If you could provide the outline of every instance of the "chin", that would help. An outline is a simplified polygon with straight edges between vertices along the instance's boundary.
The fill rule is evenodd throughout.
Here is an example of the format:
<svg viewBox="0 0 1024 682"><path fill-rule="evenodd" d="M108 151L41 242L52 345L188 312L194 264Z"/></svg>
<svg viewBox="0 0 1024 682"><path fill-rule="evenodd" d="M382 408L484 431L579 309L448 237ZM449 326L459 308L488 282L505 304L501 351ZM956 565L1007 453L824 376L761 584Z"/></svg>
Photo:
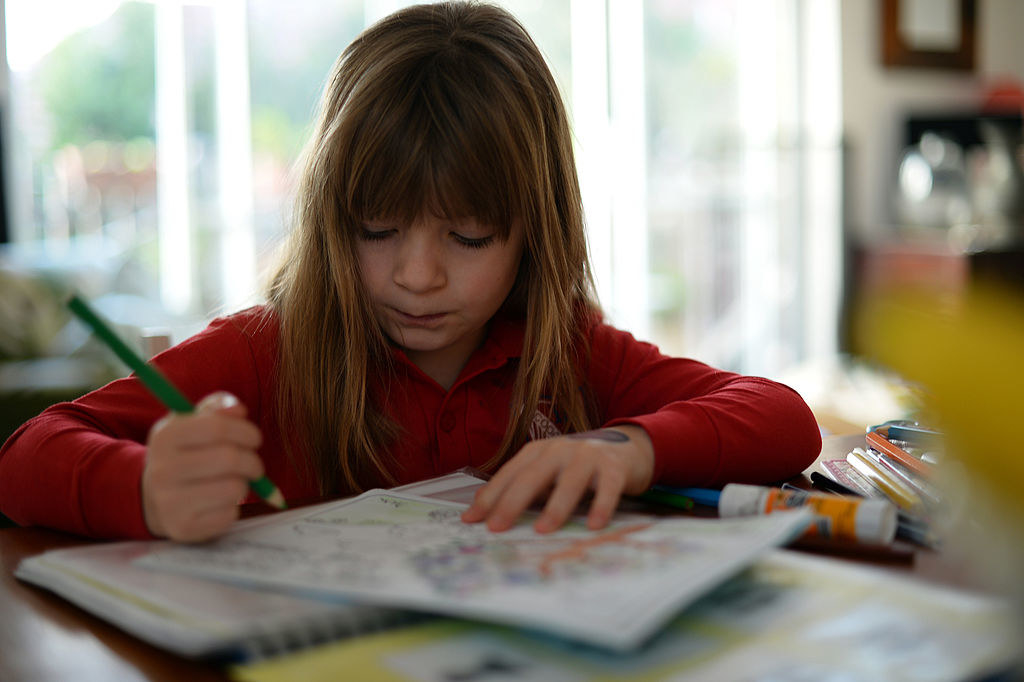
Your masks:
<svg viewBox="0 0 1024 682"><path fill-rule="evenodd" d="M420 330L395 330L395 333L389 335L398 345L407 350L421 352L435 351L447 347L449 343L448 339L429 338L429 334L425 334Z"/></svg>

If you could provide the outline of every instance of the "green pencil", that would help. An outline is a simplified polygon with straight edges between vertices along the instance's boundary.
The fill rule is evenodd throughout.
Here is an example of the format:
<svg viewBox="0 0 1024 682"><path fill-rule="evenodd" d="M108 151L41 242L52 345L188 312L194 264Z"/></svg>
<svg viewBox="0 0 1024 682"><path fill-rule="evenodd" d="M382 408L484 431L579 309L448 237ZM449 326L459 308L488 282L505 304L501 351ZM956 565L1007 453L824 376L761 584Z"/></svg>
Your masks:
<svg viewBox="0 0 1024 682"><path fill-rule="evenodd" d="M95 312L85 301L76 295L71 297L68 303L70 310L93 330L100 339L127 365L135 372L138 378L149 391L169 409L178 413L189 413L194 411L194 406L157 368L147 363L125 343L116 334ZM283 510L287 506L281 493L269 478L263 475L260 479L249 482L250 488L264 500L273 506Z"/></svg>
<svg viewBox="0 0 1024 682"><path fill-rule="evenodd" d="M659 490L654 489L650 489L638 496L645 500L679 508L686 510L692 509L694 505L693 500L688 497Z"/></svg>

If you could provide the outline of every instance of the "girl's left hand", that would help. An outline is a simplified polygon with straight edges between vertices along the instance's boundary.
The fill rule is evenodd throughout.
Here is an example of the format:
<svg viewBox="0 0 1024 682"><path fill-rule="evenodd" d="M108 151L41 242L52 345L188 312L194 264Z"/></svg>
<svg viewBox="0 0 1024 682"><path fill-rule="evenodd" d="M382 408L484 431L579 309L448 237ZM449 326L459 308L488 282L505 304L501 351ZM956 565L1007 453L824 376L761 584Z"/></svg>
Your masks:
<svg viewBox="0 0 1024 682"><path fill-rule="evenodd" d="M625 425L529 442L497 471L494 477L477 492L472 504L461 517L464 522L473 523L486 520L489 531L503 531L511 527L532 502L546 490L551 490L542 512L533 525L541 533L555 531L569 518L586 492L593 489L594 494L587 519L588 529L599 529L606 526L617 506L622 494L640 494L650 486L654 467L653 446L647 433L639 426Z"/></svg>

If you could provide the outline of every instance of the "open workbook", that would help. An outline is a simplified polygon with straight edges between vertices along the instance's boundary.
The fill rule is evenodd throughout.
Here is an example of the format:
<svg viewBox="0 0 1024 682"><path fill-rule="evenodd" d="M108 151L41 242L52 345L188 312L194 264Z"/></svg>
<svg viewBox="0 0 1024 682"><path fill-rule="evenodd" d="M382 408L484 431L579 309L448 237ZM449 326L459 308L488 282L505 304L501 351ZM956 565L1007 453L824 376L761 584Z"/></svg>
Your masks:
<svg viewBox="0 0 1024 682"><path fill-rule="evenodd" d="M526 634L522 630L441 618L230 668L230 676L238 682L333 682L338 679L443 682L458 680L517 682L615 682L777 680L923 682L1002 681L1019 680L1022 636L1011 607L1003 601L931 585L877 568L781 549L768 552L749 568L710 592L670 621L653 639L636 651L621 653L571 645L553 638Z"/></svg>
<svg viewBox="0 0 1024 682"><path fill-rule="evenodd" d="M162 541L101 544L47 552L23 561L16 571L18 578L43 586L150 643L188 656L255 658L321 641L398 625L426 614L442 614L522 627L613 650L629 650L647 640L681 609L754 561L765 551L798 535L810 519L805 510L744 519L655 518L619 514L607 529L593 532L573 523L553 534L535 534L528 519L506 533L492 534L481 525L464 525L458 517L479 480L461 473L399 489L370 491L354 498L242 521L219 540L194 546Z"/></svg>

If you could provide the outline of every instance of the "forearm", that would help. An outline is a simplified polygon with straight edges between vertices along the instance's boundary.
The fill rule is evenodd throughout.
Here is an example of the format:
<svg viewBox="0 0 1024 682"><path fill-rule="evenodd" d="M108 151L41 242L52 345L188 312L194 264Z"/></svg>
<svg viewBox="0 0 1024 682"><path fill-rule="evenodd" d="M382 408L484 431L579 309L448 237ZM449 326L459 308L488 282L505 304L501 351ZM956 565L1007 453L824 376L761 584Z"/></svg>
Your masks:
<svg viewBox="0 0 1024 682"><path fill-rule="evenodd" d="M706 395L669 403L652 413L610 420L607 425L634 424L643 427L650 437L655 451L654 482L680 485L717 486L729 482L769 483L786 479L800 473L812 463L820 451L821 439L814 417L800 396L786 386L758 377L738 377L726 386Z"/></svg>
<svg viewBox="0 0 1024 682"><path fill-rule="evenodd" d="M73 408L58 405L20 428L0 450L0 503L3 513L19 524L45 526L88 536L105 538L148 537L141 511L140 483L145 457L145 445L130 440L113 438L76 421L71 415Z"/></svg>

